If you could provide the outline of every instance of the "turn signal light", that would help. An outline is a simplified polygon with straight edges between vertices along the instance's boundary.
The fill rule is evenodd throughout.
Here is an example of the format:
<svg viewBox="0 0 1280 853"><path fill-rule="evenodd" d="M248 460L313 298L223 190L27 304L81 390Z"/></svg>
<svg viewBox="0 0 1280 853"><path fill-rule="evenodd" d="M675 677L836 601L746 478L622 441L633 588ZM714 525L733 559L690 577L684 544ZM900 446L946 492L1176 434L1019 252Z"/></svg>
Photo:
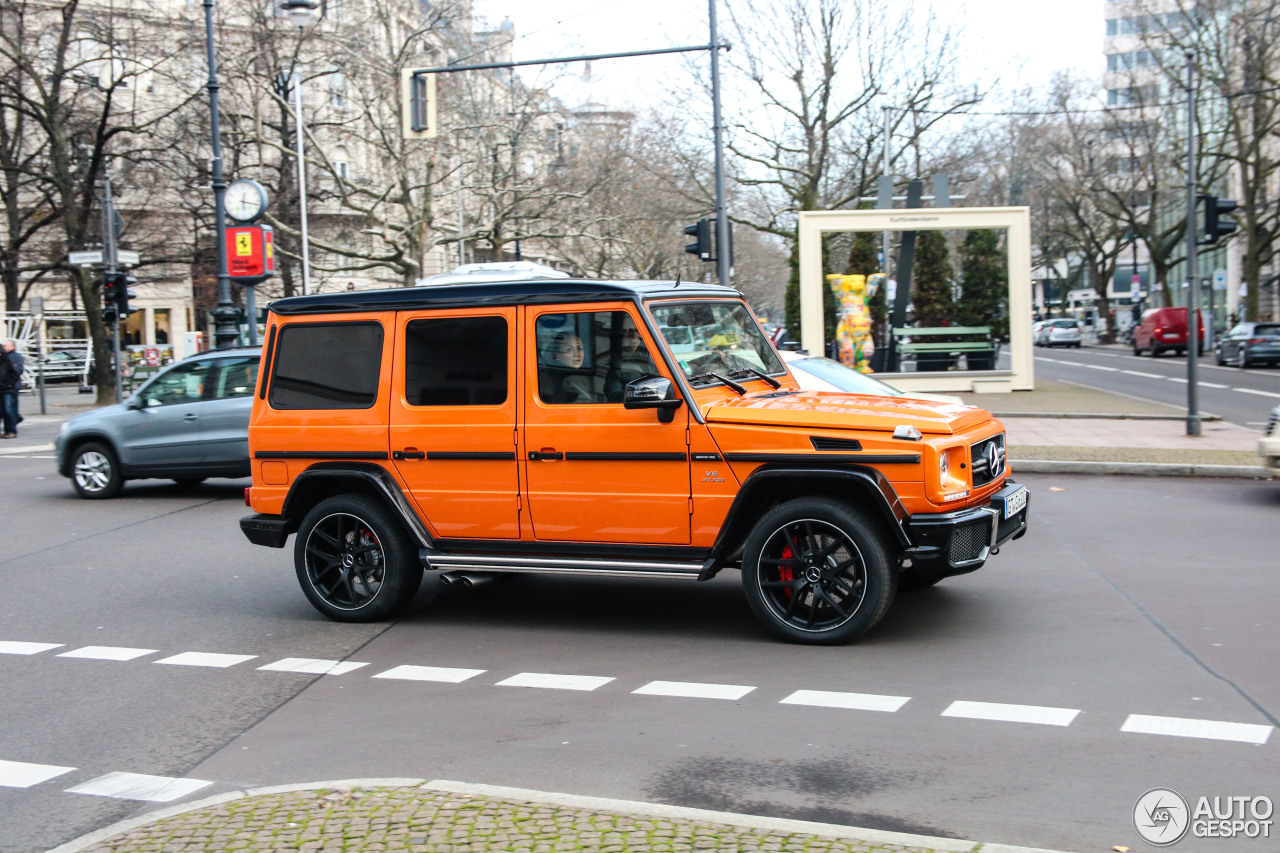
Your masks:
<svg viewBox="0 0 1280 853"><path fill-rule="evenodd" d="M251 487L246 487L244 491L244 503L246 507L251 507L251 502L250 497Z"/></svg>

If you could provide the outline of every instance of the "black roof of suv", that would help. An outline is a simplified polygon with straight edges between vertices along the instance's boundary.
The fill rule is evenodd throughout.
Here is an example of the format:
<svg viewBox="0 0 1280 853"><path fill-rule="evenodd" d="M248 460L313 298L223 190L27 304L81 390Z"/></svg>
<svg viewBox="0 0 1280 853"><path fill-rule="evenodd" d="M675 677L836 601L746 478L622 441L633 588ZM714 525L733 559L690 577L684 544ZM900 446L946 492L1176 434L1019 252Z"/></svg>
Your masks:
<svg viewBox="0 0 1280 853"><path fill-rule="evenodd" d="M639 301L656 298L741 297L741 292L733 288L696 282L642 281L620 281L567 280L539 280L412 287L369 291L343 292L287 298L270 303L271 310L281 315L292 315L373 311L413 310L431 308L494 305L568 303L613 300Z"/></svg>

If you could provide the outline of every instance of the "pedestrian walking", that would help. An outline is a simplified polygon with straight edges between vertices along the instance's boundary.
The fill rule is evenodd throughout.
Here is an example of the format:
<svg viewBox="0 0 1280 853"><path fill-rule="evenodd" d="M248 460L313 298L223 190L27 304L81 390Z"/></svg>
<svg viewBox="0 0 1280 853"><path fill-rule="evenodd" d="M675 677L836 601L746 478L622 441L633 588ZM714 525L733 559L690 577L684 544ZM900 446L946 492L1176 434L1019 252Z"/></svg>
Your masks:
<svg viewBox="0 0 1280 853"><path fill-rule="evenodd" d="M7 439L17 438L17 426L23 419L18 409L18 400L22 374L24 370L24 361L17 349L17 341L11 338L4 341L0 348L0 411L3 423L3 433L0 438Z"/></svg>

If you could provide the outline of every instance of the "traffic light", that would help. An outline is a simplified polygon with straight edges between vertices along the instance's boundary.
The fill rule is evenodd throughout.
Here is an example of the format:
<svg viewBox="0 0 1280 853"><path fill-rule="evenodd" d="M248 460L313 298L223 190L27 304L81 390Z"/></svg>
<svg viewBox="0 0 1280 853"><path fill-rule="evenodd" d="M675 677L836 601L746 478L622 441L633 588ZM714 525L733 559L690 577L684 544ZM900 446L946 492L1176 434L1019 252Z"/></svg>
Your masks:
<svg viewBox="0 0 1280 853"><path fill-rule="evenodd" d="M696 255L703 261L714 261L713 250L712 219L704 218L699 220L696 224L684 227L683 232L684 234L695 238L695 242L686 244L684 248L685 252Z"/></svg>
<svg viewBox="0 0 1280 853"><path fill-rule="evenodd" d="M107 310L123 319L136 310L130 307L129 300L137 294L131 287L138 282L136 277L123 273L105 274L103 291L104 303L104 319Z"/></svg>
<svg viewBox="0 0 1280 853"><path fill-rule="evenodd" d="M1217 243L1220 237L1228 236L1237 230L1238 224L1235 219L1227 215L1238 208L1237 201L1230 199L1225 199L1207 195L1201 195L1204 205L1204 225L1199 241L1201 245L1211 245Z"/></svg>

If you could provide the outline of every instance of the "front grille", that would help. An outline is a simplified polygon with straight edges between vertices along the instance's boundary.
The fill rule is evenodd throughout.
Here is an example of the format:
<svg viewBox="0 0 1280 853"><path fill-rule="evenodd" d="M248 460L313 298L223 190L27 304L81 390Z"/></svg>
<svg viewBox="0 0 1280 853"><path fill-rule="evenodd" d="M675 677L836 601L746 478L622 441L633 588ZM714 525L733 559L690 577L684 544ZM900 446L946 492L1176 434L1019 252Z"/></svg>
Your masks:
<svg viewBox="0 0 1280 853"><path fill-rule="evenodd" d="M951 538L949 549L949 559L951 563L956 564L979 559L984 548L989 544L991 535L991 525L990 521L982 519L960 525L955 529Z"/></svg>
<svg viewBox="0 0 1280 853"><path fill-rule="evenodd" d="M1005 435L1001 433L971 446L971 465L974 488L989 484L1005 473L1007 461L1005 439Z"/></svg>

